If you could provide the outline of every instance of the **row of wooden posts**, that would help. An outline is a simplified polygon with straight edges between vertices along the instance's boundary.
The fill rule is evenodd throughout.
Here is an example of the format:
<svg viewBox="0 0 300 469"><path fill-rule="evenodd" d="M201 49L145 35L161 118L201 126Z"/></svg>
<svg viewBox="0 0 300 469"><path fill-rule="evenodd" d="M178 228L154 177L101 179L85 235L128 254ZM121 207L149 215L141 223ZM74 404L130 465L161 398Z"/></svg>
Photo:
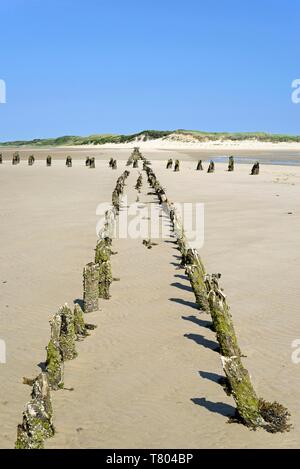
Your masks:
<svg viewBox="0 0 300 469"><path fill-rule="evenodd" d="M174 163L172 158L170 158L167 162L166 169L173 169L173 162L174 164L174 171L177 172L180 170L180 162L177 158ZM259 173L260 167L259 162L256 162L253 166L251 170L251 175L258 175ZM228 172L233 172L234 170L234 157L230 155L228 163ZM215 171L215 164L213 160L211 160L208 167L207 172L208 173L214 173ZM196 170L198 171L202 171L204 170L202 160L199 160L197 164Z"/></svg>
<svg viewBox="0 0 300 469"><path fill-rule="evenodd" d="M208 275L196 249L190 248L186 238L181 220L172 202L168 200L166 193L150 166L146 165L144 168L147 174L149 184L154 190L165 211L169 215L178 247L182 257L181 266L184 267L194 293L196 302L200 311L210 314L212 321L212 328L215 332L219 345L222 365L226 378L225 382L226 391L233 396L236 404L236 421L240 422L253 429L260 427L272 433L289 431L291 427L289 420L290 415L288 409L276 402L270 403L258 397L252 384L250 376L242 362L242 354L238 342L232 318L225 294L219 285L221 274Z"/></svg>
<svg viewBox="0 0 300 469"><path fill-rule="evenodd" d="M138 167L138 160L141 159L141 153L138 147L135 147L127 162L127 166L133 165L133 169ZM167 162L166 169L172 169L174 164L174 171L177 172L180 170L180 162L177 158L174 163L171 157ZM86 167L95 168L95 157L86 157L86 161L85 163ZM259 162L256 162L253 166L251 170L251 175L258 175L260 168ZM18 152L14 152L12 159L12 164L15 165L20 163L20 156ZM230 155L228 165L228 171L230 172L234 171L234 157ZM214 173L215 169L215 163L211 160L207 169L207 173ZM109 162L109 166L113 169L117 169L117 160L111 158ZM197 164L196 171L204 171L202 160L199 160ZM31 166L35 163L35 159L34 155L29 155L28 160L28 165ZM67 156L65 163L67 167L72 167L72 157ZM46 159L46 164L48 167L52 165L52 158L49 154ZM2 164L3 158L0 152L0 164Z"/></svg>
<svg viewBox="0 0 300 469"><path fill-rule="evenodd" d="M113 193L112 208L106 211L104 226L98 235L98 239L95 251L95 261L87 264L83 270L83 309L76 303L73 310L66 304L60 308L50 321L51 331L51 337L46 349L46 355L45 370L34 379L24 378L24 384L32 385L31 399L26 405L23 414L22 424L18 425L15 449L40 449L44 447L44 441L55 434L55 429L53 423L53 411L51 399L51 392L64 388L64 362L77 358L76 341L81 340L89 335L88 331L93 329L97 326L85 323L84 314L99 310L99 298L110 299L110 286L113 280L110 257L113 253L111 247L115 220L120 208L120 200L122 196L126 180L130 171L125 171L118 179Z"/></svg>
<svg viewBox="0 0 300 469"><path fill-rule="evenodd" d="M91 168L95 168L95 157L86 157L85 166ZM13 154L12 161L12 165L16 165L20 163L21 159L20 160L20 155L17 151ZM35 158L34 155L29 155L28 158L28 164L29 166L33 166L35 162ZM66 157L65 165L68 167L72 167L72 159L71 155ZM52 166L52 158L49 154L46 158L46 166L48 167ZM0 164L4 163L3 162L3 157L1 153L0 154Z"/></svg>

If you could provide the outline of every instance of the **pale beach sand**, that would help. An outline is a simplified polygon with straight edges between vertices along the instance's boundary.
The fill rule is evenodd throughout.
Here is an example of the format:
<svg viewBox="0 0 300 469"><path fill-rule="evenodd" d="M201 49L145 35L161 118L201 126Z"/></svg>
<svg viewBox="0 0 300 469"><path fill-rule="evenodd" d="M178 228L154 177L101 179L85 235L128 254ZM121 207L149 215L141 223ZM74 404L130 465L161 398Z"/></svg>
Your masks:
<svg viewBox="0 0 300 469"><path fill-rule="evenodd" d="M233 415L235 406L233 399L227 396L217 381L223 374L214 333L208 327L211 318L195 309L194 297L183 270L178 268L178 252L172 243L161 240L149 251L140 240L114 240L113 276L121 278L111 286L112 297L109 301L101 300L101 311L87 315L87 322L99 325L84 342L78 342L79 357L65 365L65 386L71 390L53 391L54 421L58 433L45 443L47 448L137 448L141 447L160 448L298 447L300 439L300 364L291 363L292 341L300 338L299 289L300 267L300 166L261 165L260 176L249 176L251 164L237 164L234 173L227 173L225 164L217 162L215 175L195 171L195 161L200 155L189 149L141 149L153 163L153 169L173 202L203 202L205 206L205 242L199 252L209 273L222 272L221 284L227 296L246 366L249 370L257 393L269 401L277 400L290 409L294 428L290 433L273 435L261 430L254 432L239 424L228 424L228 415ZM90 150L78 148L19 152L25 157L32 152L40 158L31 168L23 161L15 167L7 160L12 150L2 150L5 162L0 167L1 240L0 245L0 336L7 344L7 364L0 364L1 382L0 414L1 418L0 447L13 447L24 406L29 398L30 388L22 384L22 376L33 377L39 372L38 364L45 360L45 350L50 334L49 319L63 303L82 298L82 268L93 258L96 241L97 203L109 201L117 178L123 171L131 148ZM282 160L282 154L289 161L300 162L299 153L289 149L270 155L248 149L241 156ZM135 200L136 193L133 189L139 170L131 170L126 187L130 202ZM166 159L171 156L183 159L179 174L165 169ZM147 204L153 203L143 172L143 189L139 200ZM84 157L97 155L96 170L85 168ZM106 164L112 153L120 161L117 171L112 171ZM74 156L73 168L66 168L62 160L68 154ZM53 167L46 168L44 160L47 153L54 155Z"/></svg>

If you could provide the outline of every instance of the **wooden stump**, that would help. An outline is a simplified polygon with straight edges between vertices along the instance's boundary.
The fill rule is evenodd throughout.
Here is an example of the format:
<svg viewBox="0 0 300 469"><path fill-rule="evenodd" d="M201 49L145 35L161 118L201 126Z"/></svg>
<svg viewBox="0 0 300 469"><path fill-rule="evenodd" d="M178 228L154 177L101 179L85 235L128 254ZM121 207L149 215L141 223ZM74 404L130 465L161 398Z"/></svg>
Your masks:
<svg viewBox="0 0 300 469"><path fill-rule="evenodd" d="M209 167L208 168L207 173L214 173L215 169L215 165L213 161L210 161Z"/></svg>
<svg viewBox="0 0 300 469"><path fill-rule="evenodd" d="M84 313L88 313L96 311L99 309L99 299L98 301L99 296L98 292L99 288L99 265L95 263L91 262L85 266L83 273L83 291L84 309Z"/></svg>
<svg viewBox="0 0 300 469"><path fill-rule="evenodd" d="M53 415L48 378L47 373L41 373L34 381L31 396L32 399L26 405L25 410L23 413L23 420L22 424L18 426L17 433L17 440L15 444L15 449L42 449L44 446L44 440L53 436L55 432L52 419L52 413Z"/></svg>
<svg viewBox="0 0 300 469"><path fill-rule="evenodd" d="M48 376L51 389L56 390L64 387L64 367L63 358L60 347L60 339L62 319L60 314L58 313L50 320L51 330L51 338L47 347L46 369Z"/></svg>
<svg viewBox="0 0 300 469"><path fill-rule="evenodd" d="M62 356L64 361L71 360L77 357L76 347L75 343L76 339L75 327L74 314L73 312L66 303L64 306L60 308L59 313L61 316L61 325L60 338L59 343Z"/></svg>

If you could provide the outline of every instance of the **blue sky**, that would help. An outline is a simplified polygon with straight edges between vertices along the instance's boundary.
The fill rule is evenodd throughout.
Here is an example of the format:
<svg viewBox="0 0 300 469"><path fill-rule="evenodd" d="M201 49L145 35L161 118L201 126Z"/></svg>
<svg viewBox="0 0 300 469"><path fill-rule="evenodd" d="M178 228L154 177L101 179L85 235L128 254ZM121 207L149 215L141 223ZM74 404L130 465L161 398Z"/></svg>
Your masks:
<svg viewBox="0 0 300 469"><path fill-rule="evenodd" d="M262 131L300 134L300 104L296 105L291 102L291 82L300 76L299 46L300 42L300 0L151 0L0 0L0 27L0 79L5 80L7 88L7 104L0 104L0 141L67 135L86 135L96 133L128 133L146 129L175 129L179 128L218 131Z"/></svg>

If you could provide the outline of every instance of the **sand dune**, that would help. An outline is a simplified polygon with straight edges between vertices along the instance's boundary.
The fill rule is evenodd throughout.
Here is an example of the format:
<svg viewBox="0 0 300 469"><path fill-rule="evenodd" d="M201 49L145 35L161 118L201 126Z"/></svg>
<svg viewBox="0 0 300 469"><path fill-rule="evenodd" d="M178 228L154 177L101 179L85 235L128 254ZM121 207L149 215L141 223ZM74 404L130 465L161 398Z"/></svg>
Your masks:
<svg viewBox="0 0 300 469"><path fill-rule="evenodd" d="M165 163L170 151L157 152L144 150L144 154L153 161L153 168L171 200L181 202L203 202L205 206L205 243L200 253L209 272L222 272L222 284L228 297L241 347L257 393L268 400L277 400L288 407L292 414L293 431L283 435L272 435L261 430L252 432L240 425L228 425L228 416L234 413L234 402L217 382L222 370L214 334L208 327L210 319L195 308L194 297L183 270L179 268L178 252L169 240L157 240L159 245L148 251L139 240L114 240L113 275L121 279L111 287L112 299L101 301L101 311L88 315L88 321L99 325L90 337L78 344L79 357L66 365L65 386L70 389L52 393L57 435L46 443L47 448L136 447L207 447L216 448L239 447L297 447L299 443L300 412L298 405L300 394L299 366L291 362L291 342L299 337L300 321L298 312L300 263L299 244L300 218L300 167L264 166L259 177L249 177L249 165L238 165L234 173L227 173L225 165L218 162L215 175L195 171L195 156L189 152L177 153L183 161L179 173L165 170ZM0 407L2 427L0 447L12 447L23 407L28 398L29 388L21 384L23 376L36 376L40 362L45 358L45 347L49 337L49 317L66 301L71 303L82 296L82 267L92 259L96 239L97 203L109 200L117 177L123 170L130 150L122 150L117 172L106 167L111 153L104 151L98 157L95 170L84 168L83 155L75 151L79 160L68 170L60 160L48 169L41 160L30 168L23 163L13 168L7 161L0 168L1 218L0 270L1 306L0 337L7 342L8 360L6 365L0 365L2 389ZM134 186L139 171L132 169L126 188L130 202L135 200ZM141 203L153 203L144 179Z"/></svg>

